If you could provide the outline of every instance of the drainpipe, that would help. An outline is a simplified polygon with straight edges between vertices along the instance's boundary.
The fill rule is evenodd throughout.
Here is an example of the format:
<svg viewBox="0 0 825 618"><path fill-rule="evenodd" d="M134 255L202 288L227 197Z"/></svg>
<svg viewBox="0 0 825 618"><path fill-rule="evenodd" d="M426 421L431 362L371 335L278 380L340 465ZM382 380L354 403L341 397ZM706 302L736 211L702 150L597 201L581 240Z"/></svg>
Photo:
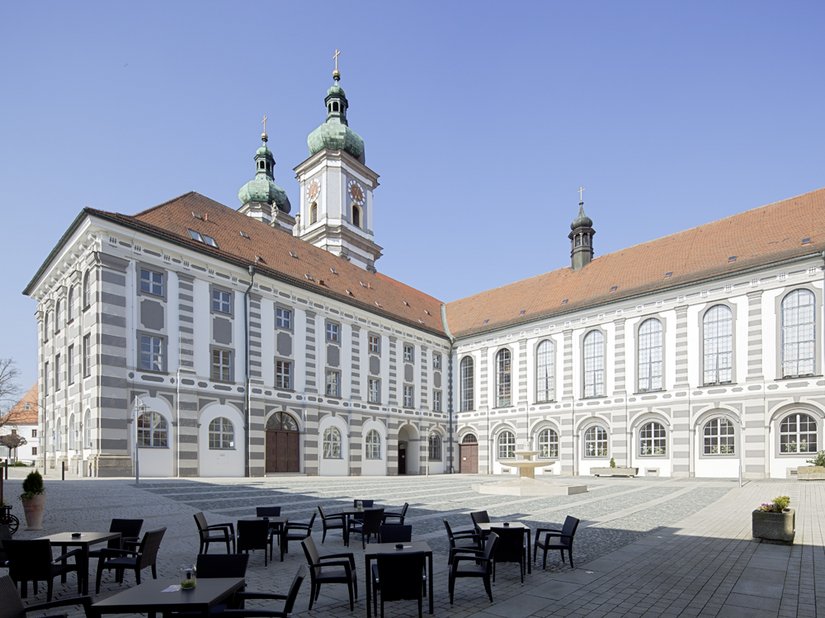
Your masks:
<svg viewBox="0 0 825 618"><path fill-rule="evenodd" d="M453 400L453 355L455 339L452 335L449 328L446 312L446 307L443 303L441 306L441 315L443 328L450 342L450 346L447 358L448 365L447 392L448 433L448 473L454 473L453 417L454 413Z"/></svg>
<svg viewBox="0 0 825 618"><path fill-rule="evenodd" d="M244 471L245 477L250 477L250 462L251 438L250 434L251 404L250 377L250 356L249 317L249 295L254 283L255 269L254 265L248 265L248 271L250 281L248 286L244 293L244 331L245 353L245 404L244 417L246 438L244 446Z"/></svg>

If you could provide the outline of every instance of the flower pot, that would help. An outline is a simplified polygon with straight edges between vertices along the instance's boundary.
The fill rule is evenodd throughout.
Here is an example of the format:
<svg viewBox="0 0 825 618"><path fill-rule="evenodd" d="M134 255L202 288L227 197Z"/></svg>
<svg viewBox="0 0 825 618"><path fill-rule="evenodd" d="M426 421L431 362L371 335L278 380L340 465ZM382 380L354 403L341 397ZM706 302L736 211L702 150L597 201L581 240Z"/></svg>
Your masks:
<svg viewBox="0 0 825 618"><path fill-rule="evenodd" d="M25 514L28 530L41 530L45 506L45 494L39 494L29 498L21 498L21 500Z"/></svg>
<svg viewBox="0 0 825 618"><path fill-rule="evenodd" d="M752 514L752 534L755 539L760 539L771 542L775 542L791 544L793 542L795 534L795 509L789 508L781 512L767 512L759 510L754 510Z"/></svg>

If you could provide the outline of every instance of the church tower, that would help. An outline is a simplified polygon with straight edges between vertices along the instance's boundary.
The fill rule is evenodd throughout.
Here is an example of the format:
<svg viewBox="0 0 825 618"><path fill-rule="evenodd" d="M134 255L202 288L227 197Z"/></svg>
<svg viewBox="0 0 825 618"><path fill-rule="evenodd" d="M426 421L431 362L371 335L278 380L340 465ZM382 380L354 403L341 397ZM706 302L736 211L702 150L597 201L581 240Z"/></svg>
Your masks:
<svg viewBox="0 0 825 618"><path fill-rule="evenodd" d="M325 98L327 113L326 121L310 133L307 140L310 156L295 168L300 188L300 210L294 230L294 235L318 247L340 256L365 269L374 272L376 261L382 256L382 248L375 243L373 229L373 191L378 185L378 175L365 164L364 141L348 125L347 117L348 101L340 82L340 74L337 67L338 50L335 57L336 67L333 73L334 84L330 87Z"/></svg>
<svg viewBox="0 0 825 618"><path fill-rule="evenodd" d="M284 190L277 186L274 181L274 170L275 162L274 157L267 146L268 138L266 131L266 115L263 119L264 130L261 136L262 143L255 155L255 178L243 185L239 191L238 197L242 205L238 211L265 223L288 231L292 230L295 222L294 218L290 216L291 204Z"/></svg>
<svg viewBox="0 0 825 618"><path fill-rule="evenodd" d="M592 261L593 255L593 238L595 231L592 226L593 222L585 213L584 209L583 194L584 188L580 187L579 191L580 195L579 208L578 216L573 221L570 226L571 230L568 236L571 241L571 265L574 270L578 270L584 267Z"/></svg>

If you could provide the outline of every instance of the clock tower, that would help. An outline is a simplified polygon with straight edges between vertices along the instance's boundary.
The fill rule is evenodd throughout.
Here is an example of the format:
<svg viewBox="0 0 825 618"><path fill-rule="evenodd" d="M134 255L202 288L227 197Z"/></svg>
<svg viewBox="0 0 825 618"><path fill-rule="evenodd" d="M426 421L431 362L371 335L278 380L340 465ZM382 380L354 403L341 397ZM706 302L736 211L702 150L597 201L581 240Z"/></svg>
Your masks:
<svg viewBox="0 0 825 618"><path fill-rule="evenodd" d="M348 126L347 115L348 101L340 82L336 53L336 68L333 74L334 83L329 89L325 98L327 113L326 121L308 135L309 157L294 169L300 186L300 207L294 230L294 235L334 254L338 255L367 270L374 272L376 261L381 257L382 248L374 242L373 223L373 191L378 185L378 175L365 164L364 143L361 137Z"/></svg>

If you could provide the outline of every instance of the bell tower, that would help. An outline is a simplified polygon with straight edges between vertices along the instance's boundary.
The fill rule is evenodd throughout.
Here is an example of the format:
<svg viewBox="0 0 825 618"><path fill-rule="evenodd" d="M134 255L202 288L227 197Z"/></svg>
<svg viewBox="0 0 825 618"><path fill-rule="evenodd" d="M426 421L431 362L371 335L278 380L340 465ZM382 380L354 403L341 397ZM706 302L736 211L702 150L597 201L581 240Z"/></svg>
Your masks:
<svg viewBox="0 0 825 618"><path fill-rule="evenodd" d="M593 238L595 231L592 226L593 222L585 213L584 208L583 195L584 187L579 187L579 210L578 215L570 225L571 231L568 236L571 241L571 267L575 270L579 270L591 262L593 257Z"/></svg>

